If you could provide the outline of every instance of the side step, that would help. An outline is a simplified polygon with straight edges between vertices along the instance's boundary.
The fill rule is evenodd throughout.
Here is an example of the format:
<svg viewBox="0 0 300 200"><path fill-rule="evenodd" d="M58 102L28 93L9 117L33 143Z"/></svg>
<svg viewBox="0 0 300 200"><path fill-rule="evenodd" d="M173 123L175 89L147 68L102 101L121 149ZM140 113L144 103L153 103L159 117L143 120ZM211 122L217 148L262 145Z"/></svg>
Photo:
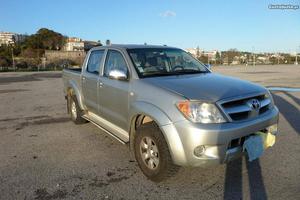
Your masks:
<svg viewBox="0 0 300 200"><path fill-rule="evenodd" d="M120 142L120 143L125 144L126 144L125 142L118 137L114 135L114 134L102 127L100 125L93 121L85 115L81 117L83 118L90 122L106 133L112 137Z"/></svg>

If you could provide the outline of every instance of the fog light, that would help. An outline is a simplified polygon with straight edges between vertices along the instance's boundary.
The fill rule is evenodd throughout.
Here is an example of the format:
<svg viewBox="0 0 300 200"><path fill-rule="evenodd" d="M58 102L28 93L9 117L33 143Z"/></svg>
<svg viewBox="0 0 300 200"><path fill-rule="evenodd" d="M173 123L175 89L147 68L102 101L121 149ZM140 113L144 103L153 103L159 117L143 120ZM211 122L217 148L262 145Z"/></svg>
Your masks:
<svg viewBox="0 0 300 200"><path fill-rule="evenodd" d="M275 135L277 134L278 130L278 126L279 125L275 124L273 125L272 125L268 127L267 126L267 131L272 134Z"/></svg>
<svg viewBox="0 0 300 200"><path fill-rule="evenodd" d="M199 145L201 146L197 146L194 150L194 154L195 156L200 157L204 154L205 150L205 146L203 145Z"/></svg>

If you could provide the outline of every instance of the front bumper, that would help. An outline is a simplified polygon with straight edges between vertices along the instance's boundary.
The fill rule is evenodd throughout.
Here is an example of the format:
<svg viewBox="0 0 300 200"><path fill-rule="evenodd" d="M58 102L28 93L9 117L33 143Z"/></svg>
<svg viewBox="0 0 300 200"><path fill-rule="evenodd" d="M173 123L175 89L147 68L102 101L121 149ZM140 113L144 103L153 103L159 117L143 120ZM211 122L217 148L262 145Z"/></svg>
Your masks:
<svg viewBox="0 0 300 200"><path fill-rule="evenodd" d="M174 164L182 166L207 166L221 164L229 161L241 156L243 154L241 146L239 146L232 148L228 148L228 146L232 140L246 136L265 129L270 126L278 123L278 119L279 113L275 105L273 109L259 116L258 118L243 122L234 122L219 124L197 124L186 120L163 126L160 127L166 138ZM198 157L194 155L195 148L201 145L205 145L205 152L202 156Z"/></svg>

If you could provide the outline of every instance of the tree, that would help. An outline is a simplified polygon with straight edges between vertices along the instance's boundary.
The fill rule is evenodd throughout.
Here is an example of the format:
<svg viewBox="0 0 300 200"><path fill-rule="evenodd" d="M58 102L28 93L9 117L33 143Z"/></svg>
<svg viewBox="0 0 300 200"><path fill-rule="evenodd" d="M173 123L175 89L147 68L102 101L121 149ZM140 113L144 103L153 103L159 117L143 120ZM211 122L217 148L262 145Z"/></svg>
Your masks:
<svg viewBox="0 0 300 200"><path fill-rule="evenodd" d="M24 43L25 48L37 49L50 50L58 50L62 49L66 41L66 37L61 34L49 29L45 28L42 28L38 30L37 33L32 35L27 38L26 39Z"/></svg>
<svg viewBox="0 0 300 200"><path fill-rule="evenodd" d="M3 45L1 46L0 47L0 57L2 65L4 65L4 63L7 63L8 64L12 62L12 47L7 45Z"/></svg>
<svg viewBox="0 0 300 200"><path fill-rule="evenodd" d="M51 30L45 28L41 28L34 34L26 37L25 41L20 43L16 43L13 45L0 45L0 67L10 67L13 63L13 57L25 57L27 58L21 62L23 63L17 63L18 65L26 68L27 66L32 67L36 66L40 64L40 58L44 54L45 50L58 50L62 49L66 41L66 37L61 34Z"/></svg>
<svg viewBox="0 0 300 200"><path fill-rule="evenodd" d="M217 50L215 57L216 64L220 64L221 62L220 63L221 56L219 52Z"/></svg>
<svg viewBox="0 0 300 200"><path fill-rule="evenodd" d="M9 67L11 64L11 63L7 58L3 57L0 56L0 67L1 69Z"/></svg>
<svg viewBox="0 0 300 200"><path fill-rule="evenodd" d="M202 62L203 63L208 63L208 56L203 54L199 57L198 56L198 60Z"/></svg>
<svg viewBox="0 0 300 200"><path fill-rule="evenodd" d="M200 50L199 46L197 46L196 53L196 57L199 58L200 56Z"/></svg>
<svg viewBox="0 0 300 200"><path fill-rule="evenodd" d="M228 65L232 63L232 62L236 56L240 56L240 52L236 49L230 49L227 51L223 51L221 54L222 61L227 63Z"/></svg>

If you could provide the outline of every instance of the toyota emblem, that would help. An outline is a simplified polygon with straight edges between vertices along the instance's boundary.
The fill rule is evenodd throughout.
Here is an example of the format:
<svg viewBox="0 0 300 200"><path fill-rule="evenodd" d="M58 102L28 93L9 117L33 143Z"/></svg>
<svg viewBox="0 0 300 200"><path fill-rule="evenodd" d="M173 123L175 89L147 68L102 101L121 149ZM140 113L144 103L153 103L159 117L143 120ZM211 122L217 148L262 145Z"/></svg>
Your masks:
<svg viewBox="0 0 300 200"><path fill-rule="evenodd" d="M247 103L250 107L252 110L258 110L260 108L260 104L259 100L255 99L252 99L247 102Z"/></svg>

